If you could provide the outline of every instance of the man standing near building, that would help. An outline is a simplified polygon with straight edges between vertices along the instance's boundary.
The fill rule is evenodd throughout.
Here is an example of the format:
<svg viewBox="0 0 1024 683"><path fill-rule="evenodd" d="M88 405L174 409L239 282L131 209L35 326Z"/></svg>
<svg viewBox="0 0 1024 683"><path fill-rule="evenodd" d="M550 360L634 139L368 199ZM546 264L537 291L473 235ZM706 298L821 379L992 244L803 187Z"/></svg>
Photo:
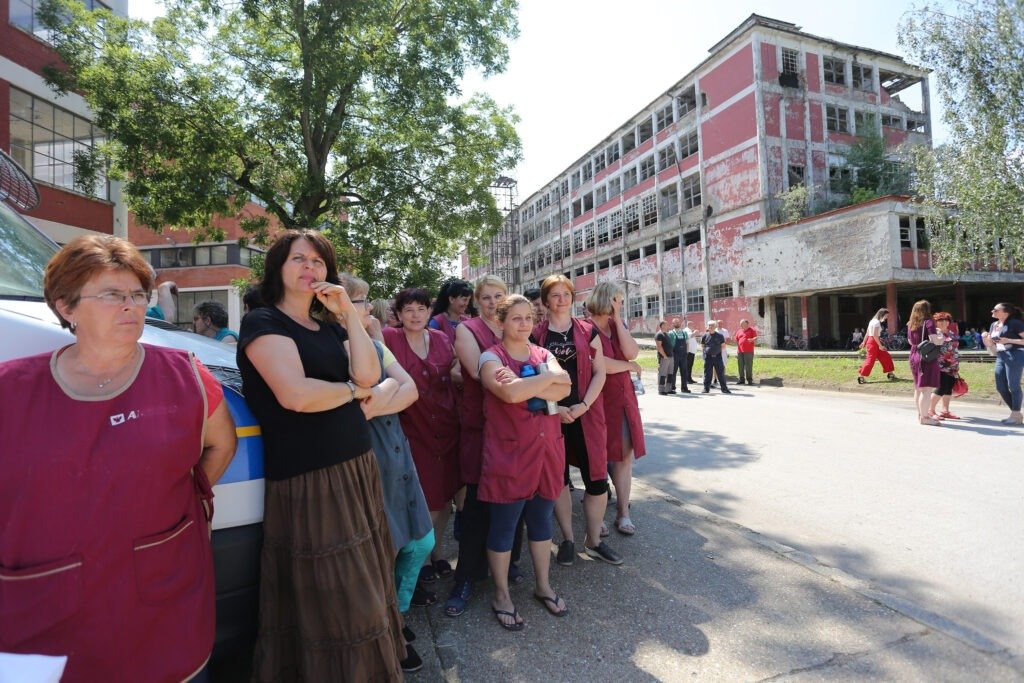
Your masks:
<svg viewBox="0 0 1024 683"><path fill-rule="evenodd" d="M686 372L687 382L692 384L697 382L692 375L692 369L695 361L695 357L698 350L698 342L699 336L689 320L684 320L685 331L687 335Z"/></svg>
<svg viewBox="0 0 1024 683"><path fill-rule="evenodd" d="M663 395L676 393L671 384L673 377L673 361L672 348L668 331L668 323L662 319L658 324L658 331L654 338L657 350L659 362L658 373L658 394Z"/></svg>
<svg viewBox="0 0 1024 683"><path fill-rule="evenodd" d="M716 321L708 321L707 329L701 340L701 344L703 348L704 374L703 393L709 394L713 378L716 374L719 378L722 394L731 394L726 383L722 352L726 340L718 331Z"/></svg>
<svg viewBox="0 0 1024 683"><path fill-rule="evenodd" d="M752 370L755 340L757 336L756 331L749 323L747 319L740 320L740 330L736 333L735 338L737 345L738 375L738 384L753 385L752 374Z"/></svg>
<svg viewBox="0 0 1024 683"><path fill-rule="evenodd" d="M681 381L681 385L680 389L682 393L690 393L688 386L688 375L687 358L688 336L687 330L683 327L680 319L676 317L673 321L673 330L669 333L672 340L673 370L670 383L670 388L674 391L676 374L678 373Z"/></svg>

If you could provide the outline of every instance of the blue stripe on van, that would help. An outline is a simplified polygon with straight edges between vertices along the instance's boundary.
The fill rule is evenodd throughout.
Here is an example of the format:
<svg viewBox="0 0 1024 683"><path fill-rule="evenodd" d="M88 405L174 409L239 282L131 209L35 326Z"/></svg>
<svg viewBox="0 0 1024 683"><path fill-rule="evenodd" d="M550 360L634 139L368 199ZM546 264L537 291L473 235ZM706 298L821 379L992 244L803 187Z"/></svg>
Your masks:
<svg viewBox="0 0 1024 683"><path fill-rule="evenodd" d="M225 484L264 478L263 445L256 419L240 394L228 387L224 387L224 393L230 413L239 431L247 436L240 435L235 455L227 470L217 484Z"/></svg>

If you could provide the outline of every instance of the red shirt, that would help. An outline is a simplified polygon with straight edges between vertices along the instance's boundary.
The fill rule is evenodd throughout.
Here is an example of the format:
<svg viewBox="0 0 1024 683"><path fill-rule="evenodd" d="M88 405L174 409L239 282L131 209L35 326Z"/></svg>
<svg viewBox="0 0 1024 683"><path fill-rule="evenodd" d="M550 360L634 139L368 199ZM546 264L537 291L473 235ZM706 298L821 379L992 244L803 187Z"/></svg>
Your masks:
<svg viewBox="0 0 1024 683"><path fill-rule="evenodd" d="M754 353L754 341L757 336L756 330L751 325L744 329L737 331L734 337L737 342L738 352L745 353Z"/></svg>

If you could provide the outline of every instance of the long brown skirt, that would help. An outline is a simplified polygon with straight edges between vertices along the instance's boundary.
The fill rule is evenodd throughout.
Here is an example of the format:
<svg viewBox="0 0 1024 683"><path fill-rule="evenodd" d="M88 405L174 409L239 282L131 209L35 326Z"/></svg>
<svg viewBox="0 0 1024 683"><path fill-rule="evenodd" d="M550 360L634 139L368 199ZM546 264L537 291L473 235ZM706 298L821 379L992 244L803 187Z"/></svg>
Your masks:
<svg viewBox="0 0 1024 683"><path fill-rule="evenodd" d="M254 658L253 678L262 682L286 682L381 681L402 680L400 661L406 656L394 583L394 554L384 506L377 462L371 450L352 460L281 481L266 481L258 637Z"/></svg>

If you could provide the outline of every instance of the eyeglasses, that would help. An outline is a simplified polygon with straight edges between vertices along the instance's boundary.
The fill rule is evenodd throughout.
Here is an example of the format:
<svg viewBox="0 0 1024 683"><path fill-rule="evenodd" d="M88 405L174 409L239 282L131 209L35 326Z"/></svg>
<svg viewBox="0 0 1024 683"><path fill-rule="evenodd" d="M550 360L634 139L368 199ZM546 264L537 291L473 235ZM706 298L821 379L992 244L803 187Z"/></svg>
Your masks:
<svg viewBox="0 0 1024 683"><path fill-rule="evenodd" d="M112 305L112 306L125 304L129 299L134 306L144 306L148 304L150 296L148 292L142 290L128 291L129 292L121 291L109 290L96 295L83 295L78 298L83 299L96 299L105 304Z"/></svg>

